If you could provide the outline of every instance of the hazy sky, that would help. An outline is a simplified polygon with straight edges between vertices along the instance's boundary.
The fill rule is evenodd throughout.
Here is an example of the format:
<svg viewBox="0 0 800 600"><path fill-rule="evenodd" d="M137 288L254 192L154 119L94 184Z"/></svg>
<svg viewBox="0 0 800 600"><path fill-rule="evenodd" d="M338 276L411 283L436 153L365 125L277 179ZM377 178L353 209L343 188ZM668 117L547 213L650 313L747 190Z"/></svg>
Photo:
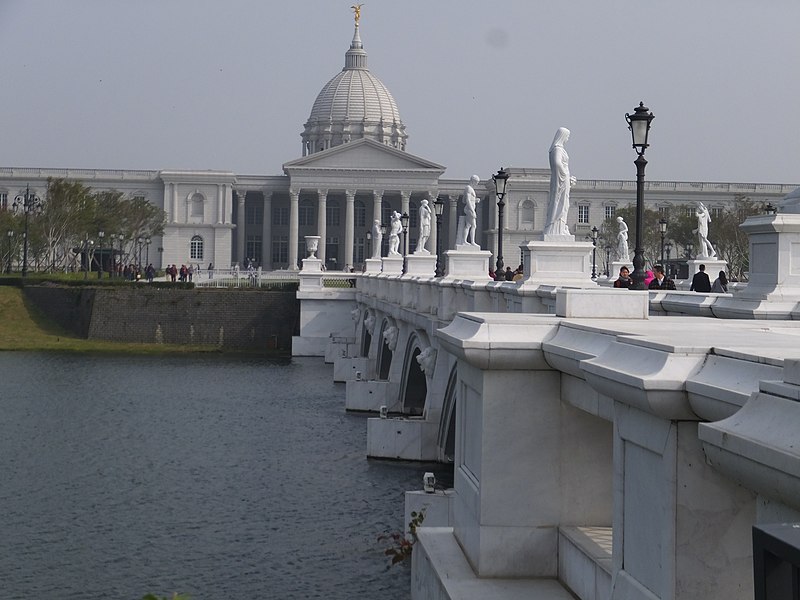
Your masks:
<svg viewBox="0 0 800 600"><path fill-rule="evenodd" d="M634 179L634 155L624 118L642 99L654 114L647 178L665 180L800 183L800 0L368 0L362 8L361 34L371 70L393 93L409 135L407 151L448 167L445 178L487 176L502 166L547 167L547 150L559 125L573 131L568 148L573 174L580 178ZM244 174L282 174L281 165L301 155L300 134L319 90L341 70L353 31L352 0L0 0L0 166L144 169L219 169Z"/></svg>

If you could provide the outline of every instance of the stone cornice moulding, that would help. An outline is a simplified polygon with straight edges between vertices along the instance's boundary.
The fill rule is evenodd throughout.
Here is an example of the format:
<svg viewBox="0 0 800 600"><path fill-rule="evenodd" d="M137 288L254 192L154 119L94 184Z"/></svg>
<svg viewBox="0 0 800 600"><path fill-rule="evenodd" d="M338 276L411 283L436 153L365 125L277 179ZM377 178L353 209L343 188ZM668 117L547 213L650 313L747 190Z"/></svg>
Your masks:
<svg viewBox="0 0 800 600"><path fill-rule="evenodd" d="M172 183L193 185L200 184L228 184L232 185L237 182L237 178L235 174L231 172L221 171L176 171L162 170L157 173L164 183Z"/></svg>

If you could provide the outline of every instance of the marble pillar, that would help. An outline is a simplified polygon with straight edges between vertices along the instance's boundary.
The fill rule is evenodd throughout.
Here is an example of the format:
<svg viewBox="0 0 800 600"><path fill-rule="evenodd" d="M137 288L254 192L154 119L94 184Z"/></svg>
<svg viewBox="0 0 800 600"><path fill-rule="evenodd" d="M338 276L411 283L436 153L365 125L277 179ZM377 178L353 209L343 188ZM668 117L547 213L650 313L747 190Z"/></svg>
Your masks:
<svg viewBox="0 0 800 600"><path fill-rule="evenodd" d="M289 193L290 197L289 234L289 246L288 250L289 260L289 264L288 268L291 270L298 270L299 215L299 191L290 189Z"/></svg>

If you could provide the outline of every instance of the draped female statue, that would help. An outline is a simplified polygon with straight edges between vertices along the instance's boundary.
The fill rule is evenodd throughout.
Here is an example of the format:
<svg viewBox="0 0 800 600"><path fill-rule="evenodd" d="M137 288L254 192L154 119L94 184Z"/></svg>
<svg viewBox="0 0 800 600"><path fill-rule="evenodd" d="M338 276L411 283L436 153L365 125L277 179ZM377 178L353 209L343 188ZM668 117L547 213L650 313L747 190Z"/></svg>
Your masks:
<svg viewBox="0 0 800 600"><path fill-rule="evenodd" d="M569 210L569 197L571 185L575 183L575 178L570 175L569 166L569 158L565 148L565 144L569 138L571 131L561 126L557 131L549 151L549 160L551 173L549 202L548 206L546 224L544 230L545 235L570 235L567 223L567 218Z"/></svg>

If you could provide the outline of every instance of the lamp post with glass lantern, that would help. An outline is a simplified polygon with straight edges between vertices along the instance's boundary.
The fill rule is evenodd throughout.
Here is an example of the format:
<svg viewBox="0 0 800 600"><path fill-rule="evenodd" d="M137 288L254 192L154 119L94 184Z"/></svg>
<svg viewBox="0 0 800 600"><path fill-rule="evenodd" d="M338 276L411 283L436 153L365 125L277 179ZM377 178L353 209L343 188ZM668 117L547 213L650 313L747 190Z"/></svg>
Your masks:
<svg viewBox="0 0 800 600"><path fill-rule="evenodd" d="M24 216L23 251L23 258L22 277L27 277L27 272L28 241L29 227L29 214L35 210L38 210L41 206L41 200L35 194L30 192L29 185L26 185L25 193L17 195L12 205L13 209L22 208Z"/></svg>
<svg viewBox="0 0 800 600"><path fill-rule="evenodd" d="M7 275L11 273L12 252L11 247L12 243L12 239L14 235L14 230L7 230L8 249L8 253L6 271Z"/></svg>
<svg viewBox="0 0 800 600"><path fill-rule="evenodd" d="M503 273L504 266L503 255L503 233L504 211L505 204L504 199L506 193L507 183L510 176L508 172L502 167L492 178L494 182L497 199L498 213L498 230L496 266L495 273Z"/></svg>
<svg viewBox="0 0 800 600"><path fill-rule="evenodd" d="M98 262L98 279L102 279L103 275L103 240L106 233L101 229L98 233L98 243L99 247L98 250L100 255Z"/></svg>
<svg viewBox="0 0 800 600"><path fill-rule="evenodd" d="M665 236L667 229L668 223L666 219L662 217L659 221L659 225L661 240L661 262L663 267L664 260L665 254L664 256L665 248Z"/></svg>
<svg viewBox="0 0 800 600"><path fill-rule="evenodd" d="M372 254L372 235L370 230L367 230L365 234L366 244L366 258L371 258Z"/></svg>
<svg viewBox="0 0 800 600"><path fill-rule="evenodd" d="M445 203L441 196L438 196L433 204L436 217L436 231L437 235L436 240L436 250L437 256L435 274L436 277L442 277L444 273L441 248L442 244L441 237L441 222Z"/></svg>
<svg viewBox="0 0 800 600"><path fill-rule="evenodd" d="M636 211L637 217L635 246L633 263L634 269L632 276L633 282L632 289L639 290L645 290L644 280L645 276L644 268L645 260L642 246L644 213L644 182L645 168L647 164L644 154L648 145L648 137L651 124L654 116L645 105L641 102L634 110L634 114L626 113L625 117L632 135L632 146L637 153L637 158L634 162L637 168L637 182Z"/></svg>
<svg viewBox="0 0 800 600"><path fill-rule="evenodd" d="M90 245L93 245L93 241L89 239L88 233L86 234L83 245L83 259L82 261L84 265L84 280L88 280L88 276L90 268L90 256L89 249Z"/></svg>
<svg viewBox="0 0 800 600"><path fill-rule="evenodd" d="M150 237L148 235L146 238L145 236L145 241L146 255L145 266L149 265L149 247L152 242Z"/></svg>
<svg viewBox="0 0 800 600"><path fill-rule="evenodd" d="M692 242L688 242L685 246L685 256L688 260L693 258L693 244Z"/></svg>
<svg viewBox="0 0 800 600"><path fill-rule="evenodd" d="M593 245L592 258L592 270L591 277L593 280L597 278L596 267L596 252L597 242L599 231L596 226L593 226L591 230L591 240Z"/></svg>
<svg viewBox="0 0 800 600"><path fill-rule="evenodd" d="M138 247L137 267L140 272L141 270L141 259L142 249L144 242L143 238L140 235L136 240Z"/></svg>
<svg viewBox="0 0 800 600"><path fill-rule="evenodd" d="M381 223L380 227L381 233L381 248L379 248L379 255L383 256L384 251L383 244L388 244L388 234L390 230L390 225L385 223Z"/></svg>
<svg viewBox="0 0 800 600"><path fill-rule="evenodd" d="M402 227L403 239L403 256L405 257L408 253L409 245L408 234L408 230L410 217L407 213L403 213L400 218Z"/></svg>
<svg viewBox="0 0 800 600"><path fill-rule="evenodd" d="M606 245L604 248L606 254L605 271L605 275L606 277L610 277L610 257L612 248L610 245Z"/></svg>
<svg viewBox="0 0 800 600"><path fill-rule="evenodd" d="M668 266L669 264L671 252L673 246L672 242L667 242L664 246L666 253L666 260ZM667 276L669 277L671 276L670 271L672 270L668 268L667 270L668 270Z"/></svg>

